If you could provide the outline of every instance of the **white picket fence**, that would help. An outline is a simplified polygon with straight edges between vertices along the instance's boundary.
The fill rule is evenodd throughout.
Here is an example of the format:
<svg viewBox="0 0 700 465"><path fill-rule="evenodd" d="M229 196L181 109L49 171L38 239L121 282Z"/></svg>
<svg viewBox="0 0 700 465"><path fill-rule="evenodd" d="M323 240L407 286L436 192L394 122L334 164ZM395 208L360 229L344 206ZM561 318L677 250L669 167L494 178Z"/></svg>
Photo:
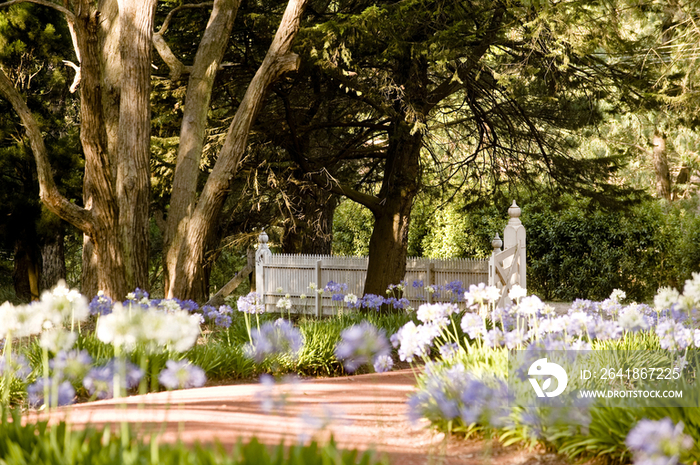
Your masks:
<svg viewBox="0 0 700 465"><path fill-rule="evenodd" d="M261 294L268 312L279 311L276 306L278 300L286 295L290 296L293 313L312 313L318 316L336 314L343 302L333 302L331 293L317 293L330 281L347 284L347 293L362 297L368 262L368 257L348 257L324 255L308 255L274 254L269 251L267 234L263 231L260 235L255 259L256 291ZM520 210L514 203L509 212L511 218L504 232L506 250L501 252L498 234L493 242L494 252L490 259L453 258L449 259L423 258L408 258L404 280L405 285L403 295L415 309L422 303L433 300L452 301L458 297L445 289L445 284L460 281L465 290L472 284L487 283L507 289L516 282L525 288L525 233L519 218ZM428 292L428 286L436 289L436 293ZM318 288L312 290L311 283Z"/></svg>

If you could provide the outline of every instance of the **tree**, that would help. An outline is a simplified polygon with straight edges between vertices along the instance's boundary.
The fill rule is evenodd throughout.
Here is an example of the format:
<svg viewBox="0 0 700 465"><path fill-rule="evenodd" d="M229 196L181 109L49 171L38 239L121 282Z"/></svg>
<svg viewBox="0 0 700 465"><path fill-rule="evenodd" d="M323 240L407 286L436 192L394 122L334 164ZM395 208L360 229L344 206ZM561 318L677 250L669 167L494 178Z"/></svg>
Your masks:
<svg viewBox="0 0 700 465"><path fill-rule="evenodd" d="M166 18L158 33L154 33L156 0L101 0L98 5L86 0L67 1L65 6L46 0L27 0L51 7L63 13L74 36L75 53L79 62L81 143L85 157L83 207L70 202L56 188L40 128L23 98L4 73L0 71L0 94L11 103L26 129L36 161L42 202L52 211L85 233L84 270L95 270L95 277L84 275L83 293L91 294L99 288L118 299L134 286L148 287L148 257L150 118L151 49L154 44L175 77L187 70L189 82L165 238L166 291L168 296L202 299L204 291L199 285L204 252L246 145L249 127L259 111L270 83L286 72L298 67L298 57L290 51L307 0L290 0L276 35L260 68L254 77L232 121L214 167L200 195L196 196L197 175L211 90L239 3L235 0L215 0L192 66L187 68L178 63L162 37L175 12L193 5L176 7ZM12 0L0 6L11 6L23 0Z"/></svg>
<svg viewBox="0 0 700 465"><path fill-rule="evenodd" d="M72 119L76 101L70 97L66 83L70 70L57 58L59 53L71 44L70 35L59 14L48 8L27 4L8 11L0 11L0 59L10 78L26 97L28 105L40 121L49 154L54 164L59 181L57 186L67 197L73 199L79 196L79 180L75 174L80 163L76 132ZM30 147L19 120L5 101L0 101L0 110L5 116L0 124L0 240L13 256L13 271L15 294L22 300L37 299L43 290L54 286L58 280L67 278L63 253L65 224L54 215L42 208L38 197L39 187L36 178L36 169Z"/></svg>
<svg viewBox="0 0 700 465"><path fill-rule="evenodd" d="M289 138L275 142L284 147L306 176L324 188L366 206L374 215L374 228L369 247L369 268L364 293L383 294L387 286L403 279L412 206L419 192L427 187L426 170L434 169L437 178L457 189L466 184L473 191L497 191L515 180L551 186L550 180L599 198L625 191L604 181L618 166L619 158L577 159L569 153L572 136L580 128L600 121L604 113L596 102L621 91L620 82L631 77L625 68L610 66L593 52L618 38L612 20L601 28L592 18L606 17L607 2L586 7L577 2L498 2L408 1L400 2L337 2L315 13L320 25L305 32L301 47L311 65L298 80L300 90L282 88L277 94L284 106ZM364 160L361 171L379 184L357 183L358 176L344 177L338 170L358 162L358 157ZM332 131L341 143L323 151L323 138L315 134Z"/></svg>

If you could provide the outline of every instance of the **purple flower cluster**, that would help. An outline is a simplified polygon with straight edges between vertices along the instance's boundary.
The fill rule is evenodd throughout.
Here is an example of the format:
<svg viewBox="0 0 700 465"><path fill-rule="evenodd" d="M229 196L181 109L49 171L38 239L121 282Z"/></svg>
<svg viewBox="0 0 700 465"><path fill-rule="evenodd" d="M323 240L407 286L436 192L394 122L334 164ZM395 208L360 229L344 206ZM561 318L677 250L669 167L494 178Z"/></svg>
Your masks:
<svg viewBox="0 0 700 465"><path fill-rule="evenodd" d="M351 373L355 371L360 367L366 364L378 362L381 369L389 363L386 359L378 360L382 356L389 356L391 349L387 340L383 329L378 329L367 321L362 321L360 324L354 325L342 331L341 335L341 339L336 346L335 353L336 357L343 362L345 370Z"/></svg>
<svg viewBox="0 0 700 465"><path fill-rule="evenodd" d="M248 295L240 297L237 302L238 311L245 313L252 314L261 314L265 312L265 307L259 294L255 292L250 292Z"/></svg>
<svg viewBox="0 0 700 465"><path fill-rule="evenodd" d="M667 417L657 421L645 419L639 421L629 433L625 442L627 446L634 455L634 465L654 465L658 464L673 465L678 464L681 455L693 446L693 441L690 436L683 434L684 426L682 422L675 424Z"/></svg>
<svg viewBox="0 0 700 465"><path fill-rule="evenodd" d="M448 422L459 418L467 426L474 424L502 427L507 423L510 412L508 408L509 398L507 387L503 381L494 379L485 380L479 378L468 372L461 363L450 367L428 364L425 371L424 385L408 400L409 416L414 422L424 417L436 423Z"/></svg>
<svg viewBox="0 0 700 465"><path fill-rule="evenodd" d="M98 399L108 399L114 397L114 376L117 363L114 358L104 365L92 368L83 379L83 385L90 395L94 396ZM129 362L126 362L126 377L122 382L122 389L133 389L138 385L144 373L136 366Z"/></svg>
<svg viewBox="0 0 700 465"><path fill-rule="evenodd" d="M247 351L257 363L262 363L266 358L287 355L289 355L293 358L297 357L303 345L303 338L301 332L288 321L280 318L273 323L269 322L262 325L259 330L255 329L252 334L252 344L247 345Z"/></svg>
<svg viewBox="0 0 700 465"><path fill-rule="evenodd" d="M55 398L58 406L63 406L72 404L75 399L75 390L70 382L66 380L56 384L52 378L40 378L35 382L27 387L28 403L30 407L37 408L45 403L44 394L44 387L46 382L49 387L49 399Z"/></svg>
<svg viewBox="0 0 700 465"><path fill-rule="evenodd" d="M89 304L90 315L104 315L112 313L113 307L113 302L110 298L99 292L91 301Z"/></svg>
<svg viewBox="0 0 700 465"><path fill-rule="evenodd" d="M216 326L225 328L229 328L232 322L232 318L231 315L233 311L228 305L223 305L217 308L207 305L202 308L202 313L204 317L206 322L213 322Z"/></svg>
<svg viewBox="0 0 700 465"><path fill-rule="evenodd" d="M206 376L204 371L199 367L194 365L186 359L178 361L168 360L166 363L166 368L159 374L158 379L161 385L170 390L177 389L185 389L198 387L202 387L206 382Z"/></svg>
<svg viewBox="0 0 700 465"><path fill-rule="evenodd" d="M378 311L385 302L385 299L381 296L373 294L365 294L362 298L358 300L358 306L364 308Z"/></svg>

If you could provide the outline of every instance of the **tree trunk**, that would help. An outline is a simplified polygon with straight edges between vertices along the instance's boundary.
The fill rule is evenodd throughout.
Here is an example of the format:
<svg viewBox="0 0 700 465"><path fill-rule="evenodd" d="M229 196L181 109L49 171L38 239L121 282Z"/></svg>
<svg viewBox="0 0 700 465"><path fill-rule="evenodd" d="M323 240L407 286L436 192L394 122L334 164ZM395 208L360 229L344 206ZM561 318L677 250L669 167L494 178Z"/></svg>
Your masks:
<svg viewBox="0 0 700 465"><path fill-rule="evenodd" d="M206 183L185 230L179 229L170 247L179 243L179 250L169 253L171 257L176 257L176 261L167 261L166 266L170 267L168 292L165 296L185 299L200 299L201 287L198 283L203 279L203 263L205 256L207 240L212 233L241 158L246 148L250 127L259 112L270 84L286 72L297 70L300 58L291 52L291 45L299 28L299 23L307 0L290 0L274 39L261 65L250 84L229 128L222 148L219 153L217 161Z"/></svg>
<svg viewBox="0 0 700 465"><path fill-rule="evenodd" d="M150 189L150 135L151 129L150 98L151 59L153 24L157 0L119 0L119 16L121 68L118 140L117 145L117 194L119 213L119 225L126 276L126 285L129 290L138 287L148 289L149 223Z"/></svg>
<svg viewBox="0 0 700 465"><path fill-rule="evenodd" d="M57 225L49 234L44 235L42 242L40 246L42 262L41 278L40 283L40 290L47 290L53 288L59 280L66 280L66 272L64 246L64 228L60 221L56 221Z"/></svg>
<svg viewBox="0 0 700 465"><path fill-rule="evenodd" d="M39 265L38 254L36 248L36 238L31 239L32 234L24 234L15 241L12 279L16 297L27 302L39 299L39 289L38 285L39 277Z"/></svg>
<svg viewBox="0 0 700 465"><path fill-rule="evenodd" d="M389 133L389 144L387 155L387 163L379 196L381 200L378 208L373 209L375 224L370 240L368 269L363 293L384 296L387 288L390 284L397 284L404 279L406 264L411 209L418 190L420 153L422 148L422 133L411 134L411 127L400 117L394 120Z"/></svg>
<svg viewBox="0 0 700 465"><path fill-rule="evenodd" d="M665 135L656 128L654 134L652 141L653 147L653 162L656 178L657 194L661 197L671 201L671 179L669 169L667 156Z"/></svg>
<svg viewBox="0 0 700 465"><path fill-rule="evenodd" d="M170 279L177 271L175 267L183 238L196 203L196 191L211 95L216 73L223 57L238 9L241 0L216 0L193 64L189 79L181 128L178 156L174 174L172 192L164 238L164 277L165 295L169 294L171 284Z"/></svg>
<svg viewBox="0 0 700 465"><path fill-rule="evenodd" d="M93 240L97 263L97 287L113 299L120 300L125 296L127 289L125 267L118 221L119 213L110 160L108 155L107 138L103 116L101 80L101 61L98 41L99 15L89 0L80 0L76 22L76 32L81 53L81 142L85 156L85 170L83 190L85 208L93 214L89 226L81 228Z"/></svg>

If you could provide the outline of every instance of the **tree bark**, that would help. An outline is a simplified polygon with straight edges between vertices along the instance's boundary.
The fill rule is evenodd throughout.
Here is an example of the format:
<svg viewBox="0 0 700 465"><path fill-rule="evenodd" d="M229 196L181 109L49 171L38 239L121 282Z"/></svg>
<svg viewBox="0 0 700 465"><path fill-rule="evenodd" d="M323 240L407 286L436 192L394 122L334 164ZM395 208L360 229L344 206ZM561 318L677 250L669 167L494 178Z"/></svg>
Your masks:
<svg viewBox="0 0 700 465"><path fill-rule="evenodd" d="M40 246L42 268L41 268L40 291L51 289L56 285L58 281L66 279L66 272L64 246L64 228L60 221L56 221L57 225L51 230L49 234L42 234L42 240Z"/></svg>
<svg viewBox="0 0 700 465"><path fill-rule="evenodd" d="M215 77L223 56L241 0L217 0L214 4L210 17L198 49L190 73L180 134L180 142L174 175L172 193L164 237L164 272L165 294L170 295L170 278L177 273L177 258L188 227L188 221L195 207L197 185L210 101Z"/></svg>
<svg viewBox="0 0 700 465"><path fill-rule="evenodd" d="M76 30L81 57L81 132L80 137L85 157L85 170L83 190L85 208L91 211L92 217L89 227L79 228L93 240L97 263L97 287L115 300L121 300L127 292L127 287L121 240L118 221L119 213L111 165L108 153L107 137L103 115L101 79L101 58L98 41L99 21L99 14L89 0L79 0L77 7Z"/></svg>
<svg viewBox="0 0 700 465"><path fill-rule="evenodd" d="M246 148L250 127L259 112L270 84L286 72L297 70L300 58L291 52L291 46L298 30L301 16L308 0L290 0L274 39L261 65L250 84L229 128L222 148L219 153L217 161L205 185L185 231L178 230L178 237L172 239L174 244L180 243L176 262L167 264L171 266L167 296L188 299L205 297L196 295L198 287L197 282L202 279L202 265L206 249L207 240L211 235L241 158Z"/></svg>
<svg viewBox="0 0 700 465"><path fill-rule="evenodd" d="M420 154L422 147L422 133L411 134L411 127L402 119L397 118L393 123L389 133L389 146L387 150L387 162L382 186L379 196L381 200L377 208L372 209L375 220L374 228L370 238L368 270L364 288L364 294L384 295L389 284L398 284L405 277L410 215L414 199L418 191Z"/></svg>
<svg viewBox="0 0 700 465"><path fill-rule="evenodd" d="M127 288L148 288L149 224L150 189L150 135L151 131L150 100L151 59L153 24L157 0L119 0L119 18L121 66L119 120L117 148L117 194L119 213L119 228L122 244Z"/></svg>

